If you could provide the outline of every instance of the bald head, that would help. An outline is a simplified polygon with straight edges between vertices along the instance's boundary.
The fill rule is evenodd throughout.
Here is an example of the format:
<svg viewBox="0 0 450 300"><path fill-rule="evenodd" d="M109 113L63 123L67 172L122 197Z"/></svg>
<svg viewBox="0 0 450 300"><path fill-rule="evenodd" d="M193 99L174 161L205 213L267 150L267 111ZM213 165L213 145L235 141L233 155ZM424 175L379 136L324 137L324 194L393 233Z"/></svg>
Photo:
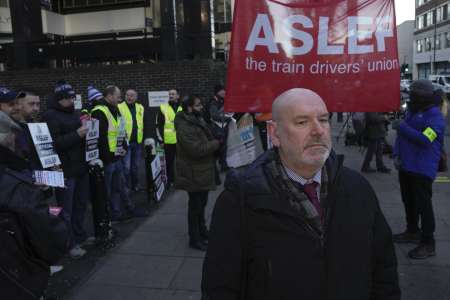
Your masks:
<svg viewBox="0 0 450 300"><path fill-rule="evenodd" d="M311 105L320 107L326 111L327 111L326 105L321 97L316 93L310 90L301 88L294 88L284 92L275 99L272 105L272 119L279 122L290 110L291 112L293 107L298 105L305 106L303 105L309 106Z"/></svg>
<svg viewBox="0 0 450 300"><path fill-rule="evenodd" d="M127 103L132 104L136 102L137 100L137 93L134 89L130 89L126 91L126 99Z"/></svg>
<svg viewBox="0 0 450 300"><path fill-rule="evenodd" d="M281 159L284 165L305 178L312 178L323 166L331 150L331 137L328 116L328 111L324 102L320 96L311 90L297 88L286 91L276 98L273 104L272 113L273 122L269 123L268 129L274 146L278 148Z"/></svg>

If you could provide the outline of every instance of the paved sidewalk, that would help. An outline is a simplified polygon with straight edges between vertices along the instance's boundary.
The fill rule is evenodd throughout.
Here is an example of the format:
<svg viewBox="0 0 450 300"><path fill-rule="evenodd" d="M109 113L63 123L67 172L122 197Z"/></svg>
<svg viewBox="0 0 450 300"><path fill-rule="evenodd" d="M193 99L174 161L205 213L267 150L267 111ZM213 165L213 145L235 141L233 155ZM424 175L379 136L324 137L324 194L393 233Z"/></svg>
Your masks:
<svg viewBox="0 0 450 300"><path fill-rule="evenodd" d="M200 282L203 253L189 248L187 233L187 194L181 191L173 192L159 210L139 227L129 239L111 253L104 264L95 270L85 282L73 292L70 299L89 300L113 300L124 299L175 300L200 299ZM442 183L435 183L433 198L437 222L437 257L421 261L408 260L406 253L413 246L409 245L396 246L399 265L399 273L404 300L450 300L450 207L450 180L443 178ZM371 174L367 176L375 189L386 217L394 232L403 231L405 226L403 206L401 202L397 174L394 170L391 175L379 174ZM344 147L343 137L337 144L334 136L333 141L336 152L346 155L345 165L359 170L363 157L357 147ZM207 215L209 219L214 202L220 190L210 194ZM338 134L340 124L334 124L333 133ZM392 161L385 156L386 164L392 168ZM450 148L447 143L447 154Z"/></svg>

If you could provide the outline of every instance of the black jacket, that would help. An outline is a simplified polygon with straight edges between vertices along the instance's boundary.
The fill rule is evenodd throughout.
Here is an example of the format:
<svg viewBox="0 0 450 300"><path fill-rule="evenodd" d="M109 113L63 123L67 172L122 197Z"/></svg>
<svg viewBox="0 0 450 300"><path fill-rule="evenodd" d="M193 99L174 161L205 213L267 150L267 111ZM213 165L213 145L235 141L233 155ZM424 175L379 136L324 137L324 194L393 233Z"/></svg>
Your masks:
<svg viewBox="0 0 450 300"><path fill-rule="evenodd" d="M61 218L54 216L49 213L49 207L45 200L45 193L37 187L33 185L30 178L20 173L5 167L6 166L0 163L0 209L10 211L20 216L23 221L25 234L33 250L33 255L50 265L54 264L65 254L68 249L69 236L66 225Z"/></svg>
<svg viewBox="0 0 450 300"><path fill-rule="evenodd" d="M31 166L29 160L20 156L18 153L12 151L8 148L6 148L0 145L0 165L6 166L7 167L15 171L25 173L23 174L28 174L31 179L32 171Z"/></svg>
<svg viewBox="0 0 450 300"><path fill-rule="evenodd" d="M109 150L108 139L108 121L105 115L102 111L98 110L91 113L92 117L99 120L99 139L98 143L100 159L103 161L104 165L110 164L110 163L118 161L121 157L116 155ZM117 119L120 117L120 113L117 107L109 104L106 100L102 99L98 101L98 105L104 105L108 107L113 116Z"/></svg>
<svg viewBox="0 0 450 300"><path fill-rule="evenodd" d="M18 133L16 134L15 145L16 151L29 162L31 169L36 170L42 170L42 164L40 160L38 155L30 133L27 123L17 122L17 124L23 129Z"/></svg>
<svg viewBox="0 0 450 300"><path fill-rule="evenodd" d="M47 124L51 133L54 147L60 158L65 177L70 178L77 177L84 174L88 171L88 166L86 162L86 149L85 138L81 138L77 133L77 129L81 127L80 114L79 112L68 112L64 110L54 98L50 98L47 105L49 109L42 115L43 119Z"/></svg>
<svg viewBox="0 0 450 300"><path fill-rule="evenodd" d="M244 263L247 267L246 280L247 291L244 299L253 300L295 300L299 299L316 300L400 300L400 292L398 283L396 258L391 235L391 231L380 209L376 196L369 183L359 174L342 166L336 156L332 155L327 162L329 178L329 193L327 199L321 199L327 217L325 234L322 238L308 230L303 219L293 210L283 194L267 171L267 164L274 159L274 151L269 151L261 157L241 174L232 171L226 180L225 189L217 201L212 218L209 245L204 264L202 287L205 300L240 300L243 253L247 253ZM239 190L243 192L246 218L238 218L241 214ZM241 225L244 219L246 226Z"/></svg>
<svg viewBox="0 0 450 300"><path fill-rule="evenodd" d="M386 137L386 119L382 113L377 113L373 112L371 113L365 113L366 123L365 133L365 137L369 139L378 139Z"/></svg>

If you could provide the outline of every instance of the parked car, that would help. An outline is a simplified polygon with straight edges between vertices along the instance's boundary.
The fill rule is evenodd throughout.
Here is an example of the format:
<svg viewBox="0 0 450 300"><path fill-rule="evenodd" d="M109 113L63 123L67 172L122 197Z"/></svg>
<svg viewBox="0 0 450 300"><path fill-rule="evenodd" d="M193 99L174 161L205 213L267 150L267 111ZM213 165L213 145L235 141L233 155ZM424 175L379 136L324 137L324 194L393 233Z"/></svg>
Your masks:
<svg viewBox="0 0 450 300"><path fill-rule="evenodd" d="M433 82L433 83L441 86L441 87L448 96L450 93L450 75L442 74L440 75L431 75L429 76L429 80Z"/></svg>

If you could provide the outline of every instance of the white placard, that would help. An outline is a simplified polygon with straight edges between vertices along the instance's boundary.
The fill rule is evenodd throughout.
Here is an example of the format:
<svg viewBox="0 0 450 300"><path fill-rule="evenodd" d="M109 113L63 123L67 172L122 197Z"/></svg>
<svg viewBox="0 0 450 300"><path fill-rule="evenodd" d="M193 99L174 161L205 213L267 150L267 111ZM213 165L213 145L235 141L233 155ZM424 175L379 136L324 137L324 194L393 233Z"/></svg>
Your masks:
<svg viewBox="0 0 450 300"><path fill-rule="evenodd" d="M27 123L28 127L39 158L44 169L56 166L61 164L59 157L54 150L53 145L53 141L46 123Z"/></svg>
<svg viewBox="0 0 450 300"><path fill-rule="evenodd" d="M84 125L87 127L88 131L86 135L86 161L88 162L99 158L98 142L99 134L99 121L96 119L89 119L84 122Z"/></svg>
<svg viewBox="0 0 450 300"><path fill-rule="evenodd" d="M156 192L156 195L157 201L160 201L164 192L165 188L165 187L164 183L161 183L161 184L158 188Z"/></svg>
<svg viewBox="0 0 450 300"><path fill-rule="evenodd" d="M119 117L119 130L117 138L117 145L115 153L115 155L120 155L121 153L124 149L124 143L128 143L126 129L125 125L125 121L123 117L121 117L123 116Z"/></svg>
<svg viewBox="0 0 450 300"><path fill-rule="evenodd" d="M161 161L159 156L156 156L154 160L152 161L151 166L152 176L153 180L157 180L156 179L161 172Z"/></svg>
<svg viewBox="0 0 450 300"><path fill-rule="evenodd" d="M98 139L99 137L99 121L96 119L90 119L85 122L85 125L88 129L88 131L86 135L86 140Z"/></svg>
<svg viewBox="0 0 450 300"><path fill-rule="evenodd" d="M59 187L63 188L65 187L64 176L63 172L55 171L44 171L36 170L38 171L34 171L34 173L35 183L44 185L52 187Z"/></svg>
<svg viewBox="0 0 450 300"><path fill-rule="evenodd" d="M75 110L81 110L82 108L82 100L81 95L77 94L74 102L74 106Z"/></svg>
<svg viewBox="0 0 450 300"><path fill-rule="evenodd" d="M169 92L167 91L157 91L153 92L148 92L149 107L160 107L160 105L165 104L167 104L169 101Z"/></svg>

